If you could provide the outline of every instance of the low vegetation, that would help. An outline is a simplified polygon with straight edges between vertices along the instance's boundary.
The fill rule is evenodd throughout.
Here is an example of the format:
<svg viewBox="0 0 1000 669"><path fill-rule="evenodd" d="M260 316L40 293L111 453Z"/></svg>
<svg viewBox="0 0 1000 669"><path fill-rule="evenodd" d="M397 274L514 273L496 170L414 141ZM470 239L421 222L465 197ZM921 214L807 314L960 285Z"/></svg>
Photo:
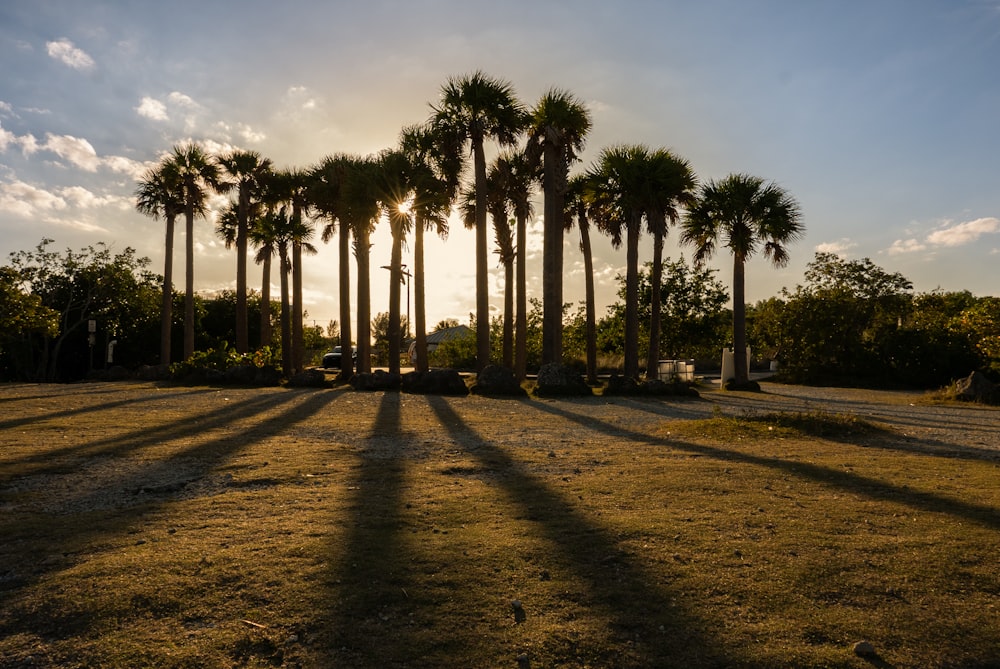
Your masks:
<svg viewBox="0 0 1000 669"><path fill-rule="evenodd" d="M988 667L1000 656L1000 576L995 567L1000 545L1000 452L992 445L916 441L908 428L837 413L735 410L735 394L704 391L700 399L575 398L562 400L458 398L333 390L172 387L131 383L48 386L0 385L0 510L0 665L12 667ZM861 659L852 648L861 639L870 642L876 655ZM982 423L996 425L996 410L981 407Z"/></svg>

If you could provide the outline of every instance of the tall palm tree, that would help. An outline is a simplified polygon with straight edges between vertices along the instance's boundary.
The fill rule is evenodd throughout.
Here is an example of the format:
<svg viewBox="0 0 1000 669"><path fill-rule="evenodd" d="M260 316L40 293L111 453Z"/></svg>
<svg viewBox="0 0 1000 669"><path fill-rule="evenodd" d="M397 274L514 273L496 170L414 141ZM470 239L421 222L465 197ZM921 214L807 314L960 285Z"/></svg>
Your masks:
<svg viewBox="0 0 1000 669"><path fill-rule="evenodd" d="M638 305L638 244L649 191L649 149L641 145L619 145L604 149L587 174L594 184L594 201L592 205L592 215L600 230L610 236L613 247L620 248L624 237L626 248L626 287L624 361L624 374L628 377L637 378L639 374L638 338L639 334Z"/></svg>
<svg viewBox="0 0 1000 669"><path fill-rule="evenodd" d="M378 185L379 163L374 155L354 160L347 171L343 192L345 207L352 237L358 277L356 314L358 367L358 372L371 372L371 362L370 239L381 212Z"/></svg>
<svg viewBox="0 0 1000 669"><path fill-rule="evenodd" d="M196 216L205 214L208 191L218 182L219 171L217 166L203 149L195 143L175 146L169 159L171 172L175 174L181 185L180 193L184 204L186 239L186 277L184 332L184 360L190 358L194 351L194 220Z"/></svg>
<svg viewBox="0 0 1000 669"><path fill-rule="evenodd" d="M377 158L376 188L379 202L389 222L391 234L389 319L388 321L389 373L400 373L401 328L400 303L400 287L403 282L401 255L403 243L412 226L410 206L411 189L410 180L411 167L408 155L400 150L389 150L381 153Z"/></svg>
<svg viewBox="0 0 1000 669"><path fill-rule="evenodd" d="M291 314L288 277L290 272L289 248L294 235L293 228L295 224L292 217L288 212L288 206L284 204L278 208L268 211L259 221L252 234L259 248L256 258L257 262L270 263L273 256L277 255L279 263L280 309L280 331L282 370L283 374L290 375L292 369Z"/></svg>
<svg viewBox="0 0 1000 669"><path fill-rule="evenodd" d="M325 158L308 173L307 196L311 205L327 222L320 233L322 241L327 242L338 232L339 287L340 343L342 352L351 352L352 343L350 276L350 242L351 228L346 191L349 174L359 158L344 154L336 154ZM353 372L353 356L345 353L341 358L340 379L347 379Z"/></svg>
<svg viewBox="0 0 1000 669"><path fill-rule="evenodd" d="M429 369L427 338L424 253L424 230L434 230L442 238L446 238L449 230L447 218L457 186L457 176L460 170L460 159L444 148L448 145L448 137L436 134L429 125L405 127L400 140L400 148L409 158L412 167L411 184L413 188L414 244L414 266L412 279L414 287L416 369L423 372ZM449 158L457 164L448 164Z"/></svg>
<svg viewBox="0 0 1000 669"><path fill-rule="evenodd" d="M282 202L289 206L289 229L295 233L290 240L291 256L289 263L291 275L291 327L292 337L288 348L292 371L299 372L304 368L304 342L302 284L302 253L316 253L316 249L308 242L314 232L312 225L306 216L310 206L308 190L308 177L306 173L295 168L272 171L264 181L263 197L272 207Z"/></svg>
<svg viewBox="0 0 1000 669"><path fill-rule="evenodd" d="M542 363L560 363L562 355L562 313L563 237L565 200L568 184L568 169L584 146L584 139L592 124L589 112L585 106L569 92L553 88L544 95L532 111L529 133L529 149L532 155L540 156L543 166L543 302Z"/></svg>
<svg viewBox="0 0 1000 669"><path fill-rule="evenodd" d="M662 261L664 240L670 224L676 224L684 208L694 204L697 181L688 161L665 149L657 149L649 155L649 175L652 182L648 193L649 199L646 203L646 218L647 228L654 240L654 251L651 272L651 314L649 328L649 342L647 351L646 378L656 378L658 373L660 326Z"/></svg>
<svg viewBox="0 0 1000 669"><path fill-rule="evenodd" d="M597 369L595 291L593 271L593 262L588 211L593 195L594 184L585 175L576 175L570 179L567 195L567 217L571 223L574 219L580 232L580 249L584 259L586 333L585 338L587 383L597 384Z"/></svg>
<svg viewBox="0 0 1000 669"><path fill-rule="evenodd" d="M162 215L165 220L165 251L161 309L161 334L160 365L170 365L171 359L172 302L173 247L176 217L184 212L184 204L180 184L169 160L165 158L158 166L145 172L136 189L136 210L157 220Z"/></svg>
<svg viewBox="0 0 1000 669"><path fill-rule="evenodd" d="M260 310L260 347L271 347L273 340L271 318L271 271L273 258L277 255L277 241L271 222L277 206L277 202L268 203L266 212L262 215L255 216L249 230L249 241L256 250L254 261L262 266ZM222 218L226 217L225 213Z"/></svg>
<svg viewBox="0 0 1000 669"><path fill-rule="evenodd" d="M514 273L516 256L514 232L511 228L508 215L510 171L509 165L503 156L499 156L489 168L487 183L489 191L487 197L489 210L493 223L497 255L504 269L504 300L502 346L502 365L513 370L514 360Z"/></svg>
<svg viewBox="0 0 1000 669"><path fill-rule="evenodd" d="M272 168L272 162L255 151L236 150L215 159L221 170L217 189L221 192L237 191L237 227L235 240L237 253L236 294L236 351L245 355L249 350L247 292L247 253L250 210L254 199L259 197L263 187L263 183Z"/></svg>
<svg viewBox="0 0 1000 669"><path fill-rule="evenodd" d="M538 168L531 162L523 151L512 151L502 154L506 167L506 192L515 220L515 285L514 352L514 370L518 379L522 380L526 377L527 357L527 292L526 277L527 221L534 213L532 198L539 174Z"/></svg>
<svg viewBox="0 0 1000 669"><path fill-rule="evenodd" d="M736 173L718 181L712 180L701 187L697 203L687 212L682 224L682 241L695 247L694 261L701 264L713 255L719 242L733 253L733 338L736 388L749 384L746 354L745 263L761 248L765 257L776 266L785 266L789 258L786 245L800 238L804 231L800 207L796 200L778 185L748 174Z"/></svg>
<svg viewBox="0 0 1000 669"><path fill-rule="evenodd" d="M474 185L476 196L476 309L477 331L477 367L479 371L489 363L490 351L489 322L487 207L486 166L484 143L487 138L492 138L502 146L512 145L525 124L526 116L524 108L516 98L511 84L478 71L468 75L449 79L442 89L441 101L434 111L432 123L444 133L451 133L462 139L461 144L453 144L452 149L461 149L466 141L470 142L473 157Z"/></svg>

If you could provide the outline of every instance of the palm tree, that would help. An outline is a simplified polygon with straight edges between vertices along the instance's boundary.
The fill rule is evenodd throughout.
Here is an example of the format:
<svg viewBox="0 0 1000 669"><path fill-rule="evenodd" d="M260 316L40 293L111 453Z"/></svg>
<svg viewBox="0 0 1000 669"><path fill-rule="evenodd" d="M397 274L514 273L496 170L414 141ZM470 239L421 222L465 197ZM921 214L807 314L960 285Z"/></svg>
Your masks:
<svg viewBox="0 0 1000 669"><path fill-rule="evenodd" d="M236 351L245 355L249 350L247 293L247 249L250 211L253 200L259 196L266 178L272 167L271 160L262 157L256 151L243 151L237 150L216 158L220 171L221 179L217 185L219 192L228 192L237 189L237 227L235 240L237 253L236 291Z"/></svg>
<svg viewBox="0 0 1000 669"><path fill-rule="evenodd" d="M181 146L175 146L169 159L171 171L179 181L181 198L184 204L186 227L186 277L184 332L184 359L189 359L194 352L194 253L193 231L195 215L205 215L207 194L218 181L218 168L201 147L193 143Z"/></svg>
<svg viewBox="0 0 1000 669"><path fill-rule="evenodd" d="M371 372L371 316L370 293L370 238L381 212L378 188L378 161L374 156L351 160L345 173L342 194L345 214L352 237L358 277L356 309L358 372Z"/></svg>
<svg viewBox="0 0 1000 669"><path fill-rule="evenodd" d="M289 376L292 370L291 317L288 276L290 271L289 247L294 234L293 229L295 223L289 214L287 205L282 205L277 210L272 209L259 220L252 234L259 247L256 262L270 263L273 256L277 255L279 263L280 307L280 326L282 369L284 375Z"/></svg>
<svg viewBox="0 0 1000 669"><path fill-rule="evenodd" d="M682 242L695 246L694 261L699 264L711 257L720 242L733 253L733 335L735 374L734 387L745 387L749 385L746 351L745 264L759 249L776 267L785 266L789 258L786 244L800 238L804 231L799 203L778 184L748 174L736 173L718 181L713 180L701 187L697 203L687 212L682 224Z"/></svg>
<svg viewBox="0 0 1000 669"><path fill-rule="evenodd" d="M309 207L308 178L306 173L296 169L283 169L271 173L265 180L262 196L273 207L281 202L290 206L288 228L295 233L289 241L291 248L291 257L289 264L292 282L291 293L291 325L292 337L288 347L291 363L291 368L295 373L303 370L304 364L302 277L302 253L316 253L316 249L308 242L314 231L310 222L305 218Z"/></svg>
<svg viewBox="0 0 1000 669"><path fill-rule="evenodd" d="M585 338L587 383L597 384L597 369L595 294L592 251L590 239L588 209L593 198L593 184L585 175L577 175L570 179L567 195L567 217L571 223L574 219L580 232L580 249L584 259L586 333Z"/></svg>
<svg viewBox="0 0 1000 669"><path fill-rule="evenodd" d="M677 224L683 208L691 206L695 200L696 179L689 163L666 149L657 149L649 155L651 186L648 193L650 199L646 204L646 217L647 229L654 237L654 252L651 271L651 313L649 329L649 343L647 351L646 378L656 378L658 371L660 331L662 252L668 224Z"/></svg>
<svg viewBox="0 0 1000 669"><path fill-rule="evenodd" d="M554 88L544 95L532 112L529 133L529 150L533 156L540 156L543 166L543 302L542 363L560 363L562 355L562 312L563 236L565 201L569 168L583 147L584 139L592 124L587 108L569 92Z"/></svg>
<svg viewBox="0 0 1000 669"><path fill-rule="evenodd" d="M637 378L639 374L638 338L639 332L638 309L638 243L649 190L649 149L641 145L620 145L604 149L587 174L594 184L594 201L592 205L592 215L601 231L610 236L614 248L620 248L624 235L626 246L626 287L624 361L624 375L631 378Z"/></svg>
<svg viewBox="0 0 1000 669"><path fill-rule="evenodd" d="M452 150L460 150L467 140L471 145L474 171L474 185L476 196L475 224L476 228L476 311L477 331L477 366L480 370L489 363L490 349L489 324L487 204L486 163L483 141L493 137L501 146L512 145L525 124L526 115L522 105L517 101L511 84L477 71L470 75L449 79L442 89L442 98L438 107L434 107L433 123L440 132L460 137L462 142L452 144Z"/></svg>
<svg viewBox="0 0 1000 669"><path fill-rule="evenodd" d="M511 228L508 213L509 165L503 156L499 156L489 168L487 183L489 191L487 197L489 210L493 223L497 255L504 269L504 307L502 345L502 365L513 370L514 360L514 268L516 257L514 232Z"/></svg>
<svg viewBox="0 0 1000 669"><path fill-rule="evenodd" d="M401 328L400 305L400 290L403 280L401 257L402 245L412 226L411 212L409 206L411 188L410 183L411 166L407 155L399 150L389 150L381 153L377 158L377 193L379 202L389 221L391 233L390 278L390 298L387 334L389 349L389 373L400 373Z"/></svg>
<svg viewBox="0 0 1000 669"><path fill-rule="evenodd" d="M148 170L139 182L135 193L136 199L136 210L157 220L162 215L165 220L165 252L161 310L161 334L160 365L170 365L171 359L172 302L173 298L172 282L173 248L176 217L185 210L179 181L168 159L164 159L156 168Z"/></svg>
<svg viewBox="0 0 1000 669"><path fill-rule="evenodd" d="M449 139L436 134L429 125L404 128L400 142L401 149L409 158L412 168L413 203L411 209L414 216L414 266L412 278L414 289L416 370L426 372L429 368L427 341L424 254L424 230L435 230L441 238L446 238L449 230L447 218L457 185L457 175L460 170L459 165L449 165L448 161L451 154L444 149ZM449 182L448 175L455 175Z"/></svg>
<svg viewBox="0 0 1000 669"><path fill-rule="evenodd" d="M506 165L507 198L511 205L515 220L515 281L516 285L514 331L514 370L518 379L522 380L526 377L527 357L527 295L526 277L527 221L533 214L532 194L539 175L537 167L533 166L524 152L511 151L502 155Z"/></svg>
<svg viewBox="0 0 1000 669"><path fill-rule="evenodd" d="M307 196L311 205L327 222L321 232L321 241L328 242L338 230L339 285L339 301L341 348L343 352L352 351L350 280L350 220L346 195L348 175L359 158L343 154L325 157L319 165L309 172L307 187ZM341 355L341 379L349 378L353 371L353 355Z"/></svg>

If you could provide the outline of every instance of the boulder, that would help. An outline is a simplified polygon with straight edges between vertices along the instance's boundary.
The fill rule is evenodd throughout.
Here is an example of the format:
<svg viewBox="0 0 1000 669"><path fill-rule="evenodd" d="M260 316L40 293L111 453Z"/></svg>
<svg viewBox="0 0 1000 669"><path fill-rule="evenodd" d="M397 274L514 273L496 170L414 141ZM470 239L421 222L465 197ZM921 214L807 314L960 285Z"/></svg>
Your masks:
<svg viewBox="0 0 1000 669"><path fill-rule="evenodd" d="M956 398L963 401L969 401L987 404L1000 404L1000 388L979 371L973 371L967 378L957 381L955 385Z"/></svg>
<svg viewBox="0 0 1000 669"><path fill-rule="evenodd" d="M526 396L526 392L518 380L513 370L493 365L489 365L477 374L475 382L471 388L472 394L488 396Z"/></svg>
<svg viewBox="0 0 1000 669"><path fill-rule="evenodd" d="M355 391L398 391L401 386L401 375L394 373L390 373L383 370L377 370L371 373L359 373L354 375L350 380L350 384Z"/></svg>
<svg viewBox="0 0 1000 669"><path fill-rule="evenodd" d="M158 366L142 365L137 371L137 378L144 381L155 381L166 380L170 378L170 372L169 365L156 365Z"/></svg>
<svg viewBox="0 0 1000 669"><path fill-rule="evenodd" d="M281 370L273 366L269 365L263 367L257 368L254 377L254 384L260 386L279 386L283 377Z"/></svg>
<svg viewBox="0 0 1000 669"><path fill-rule="evenodd" d="M591 387L587 384L583 376L569 367L558 363L548 363L539 369L535 394L543 397L566 396L591 396L593 392Z"/></svg>
<svg viewBox="0 0 1000 669"><path fill-rule="evenodd" d="M468 395L469 390L459 372L453 369L441 369L425 371L415 371L402 375L401 386L402 391L409 393L463 396Z"/></svg>
<svg viewBox="0 0 1000 669"><path fill-rule="evenodd" d="M323 371L316 369L308 369L290 376L287 385L291 387L318 388L325 388L330 386Z"/></svg>
<svg viewBox="0 0 1000 669"><path fill-rule="evenodd" d="M257 373L257 368L252 365L238 365L227 368L224 373L224 380L226 384L243 385L255 385L255 381Z"/></svg>

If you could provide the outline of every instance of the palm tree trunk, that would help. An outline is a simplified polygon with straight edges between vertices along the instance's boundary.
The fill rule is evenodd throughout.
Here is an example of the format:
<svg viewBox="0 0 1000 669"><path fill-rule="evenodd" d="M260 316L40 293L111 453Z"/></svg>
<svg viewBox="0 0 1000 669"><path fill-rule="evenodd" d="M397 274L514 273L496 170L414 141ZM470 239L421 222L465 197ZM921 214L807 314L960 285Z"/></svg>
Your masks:
<svg viewBox="0 0 1000 669"><path fill-rule="evenodd" d="M188 360L194 353L194 253L193 233L194 211L193 204L189 196L185 213L186 225L186 233L185 298L184 339L184 360Z"/></svg>
<svg viewBox="0 0 1000 669"><path fill-rule="evenodd" d="M638 314L638 245L640 230L641 214L635 211L630 213L627 225L626 278L626 303L624 357L624 373L627 378L638 378L639 373L638 338L639 331Z"/></svg>
<svg viewBox="0 0 1000 669"><path fill-rule="evenodd" d="M351 316L350 265L350 227L342 220L340 224L339 247L339 296L341 342L341 371L339 377L343 380L349 379L353 372L352 339Z"/></svg>
<svg viewBox="0 0 1000 669"><path fill-rule="evenodd" d="M161 336L160 365L169 365L171 361L172 302L172 270L175 218L173 214L167 214L166 219L165 250L163 284L161 311Z"/></svg>
<svg viewBox="0 0 1000 669"><path fill-rule="evenodd" d="M237 252L236 293L236 318L235 333L237 353L244 354L249 351L247 289L247 262L249 193L245 185L240 184L238 200L236 248Z"/></svg>
<svg viewBox="0 0 1000 669"><path fill-rule="evenodd" d="M427 348L424 261L424 222L421 216L417 215L414 239L414 270L415 332L416 371L428 371L429 365Z"/></svg>
<svg viewBox="0 0 1000 669"><path fill-rule="evenodd" d="M596 385L597 381L596 362L596 338L595 293L592 252L589 231L589 223L584 212L578 218L578 223L581 235L580 247L584 258L585 274L586 350L586 368L587 382Z"/></svg>
<svg viewBox="0 0 1000 669"><path fill-rule="evenodd" d="M365 228L356 237L356 246L355 251L358 270L358 288L357 323L358 335L357 339L358 359L358 371L364 373L371 373L371 326L370 303L370 270L369 256L370 236L367 230L368 223L364 222Z"/></svg>
<svg viewBox="0 0 1000 669"><path fill-rule="evenodd" d="M487 218L487 183L486 164L482 137L473 137L472 143L474 156L476 203L475 211L476 221L476 322L477 344L477 371L481 371L490 363L490 332L488 278L488 241Z"/></svg>
<svg viewBox="0 0 1000 669"><path fill-rule="evenodd" d="M516 216L516 282L517 286L515 330L514 336L515 340L515 353L514 368L517 379L523 381L526 376L527 352L527 328L526 324L527 312L526 281L526 216L519 211Z"/></svg>
<svg viewBox="0 0 1000 669"><path fill-rule="evenodd" d="M282 243L279 248L279 259L281 306L281 337L282 359L282 372L286 377L290 375L292 365L291 360L291 321L288 278L289 272L289 265L287 244Z"/></svg>
<svg viewBox="0 0 1000 669"><path fill-rule="evenodd" d="M559 176L557 168L560 162L558 150L549 142L545 144L543 161L545 167L543 175L544 208L543 217L543 308L542 363L560 363L562 358L562 319L563 311L562 296L563 232L564 205L559 188Z"/></svg>
<svg viewBox="0 0 1000 669"><path fill-rule="evenodd" d="M262 266L261 298L260 309L260 327L261 347L268 347L272 345L272 328L271 324L270 291L271 254L266 254Z"/></svg>
<svg viewBox="0 0 1000 669"><path fill-rule="evenodd" d="M650 278L651 284L651 302L649 332L649 344L647 356L646 373L646 379L654 379L658 377L658 368L660 341L661 284L662 268L662 255L664 240L662 233L658 232L654 234L654 252Z"/></svg>
<svg viewBox="0 0 1000 669"><path fill-rule="evenodd" d="M513 369L514 352L513 341L514 309L514 257L504 259L504 275L505 283L504 306L503 339L503 367Z"/></svg>
<svg viewBox="0 0 1000 669"><path fill-rule="evenodd" d="M748 373L746 343L746 316L745 293L745 259L738 254L734 254L733 303L733 332L735 379L736 384L745 384L749 381Z"/></svg>
<svg viewBox="0 0 1000 669"><path fill-rule="evenodd" d="M301 240L295 239L292 246L292 355L293 371L297 373L304 370L304 343L302 277L302 245Z"/></svg>
<svg viewBox="0 0 1000 669"><path fill-rule="evenodd" d="M401 267L401 226L390 218L390 224L392 228L392 235L390 265L389 312L388 333L388 368L390 373L400 374L400 355L399 357L401 335L400 330L400 286L402 282Z"/></svg>

